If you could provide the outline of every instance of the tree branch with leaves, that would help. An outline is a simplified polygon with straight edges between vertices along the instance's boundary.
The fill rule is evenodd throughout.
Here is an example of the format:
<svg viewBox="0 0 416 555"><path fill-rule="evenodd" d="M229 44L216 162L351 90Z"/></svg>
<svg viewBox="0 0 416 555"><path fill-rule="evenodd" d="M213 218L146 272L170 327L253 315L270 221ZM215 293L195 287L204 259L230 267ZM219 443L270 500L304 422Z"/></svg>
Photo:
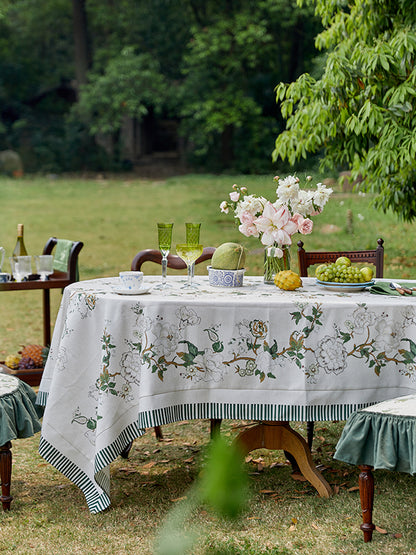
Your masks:
<svg viewBox="0 0 416 555"><path fill-rule="evenodd" d="M416 3L412 0L298 0L298 5L313 5L325 28L316 38L316 47L328 52L324 73L319 80L305 73L291 84L280 83L276 88L276 98L287 127L276 139L273 159L286 159L292 164L311 153L323 153L321 168L350 168L353 179L362 178L359 188L375 193L375 206L385 212L390 209L406 222L416 219L416 69L415 65L416 47Z"/></svg>

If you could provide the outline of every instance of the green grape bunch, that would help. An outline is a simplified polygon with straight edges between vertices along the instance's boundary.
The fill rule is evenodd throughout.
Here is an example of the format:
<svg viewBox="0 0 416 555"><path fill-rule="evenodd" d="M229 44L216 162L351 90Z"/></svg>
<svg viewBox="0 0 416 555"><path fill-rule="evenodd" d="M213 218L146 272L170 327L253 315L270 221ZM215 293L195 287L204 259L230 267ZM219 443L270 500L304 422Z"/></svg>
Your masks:
<svg viewBox="0 0 416 555"><path fill-rule="evenodd" d="M373 272L371 268L367 267L361 268L350 263L352 262L346 257L339 257L335 263L326 263L318 266L315 271L315 275L317 279L324 282L343 283L365 283L372 280Z"/></svg>

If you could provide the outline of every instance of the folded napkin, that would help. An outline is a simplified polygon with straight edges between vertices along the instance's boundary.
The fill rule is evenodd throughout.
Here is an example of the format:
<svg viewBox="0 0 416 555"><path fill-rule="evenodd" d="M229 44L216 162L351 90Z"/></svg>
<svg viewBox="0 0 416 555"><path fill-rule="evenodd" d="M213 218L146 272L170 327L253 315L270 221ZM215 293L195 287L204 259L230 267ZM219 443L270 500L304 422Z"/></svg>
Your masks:
<svg viewBox="0 0 416 555"><path fill-rule="evenodd" d="M57 242L54 255L54 263L53 265L54 269L63 272L68 272L68 261L73 242L69 240L62 239L58 239Z"/></svg>
<svg viewBox="0 0 416 555"><path fill-rule="evenodd" d="M390 288L389 282L377 282L369 288L369 292L376 294L388 295L397 296L403 296L399 292ZM404 282L397 282L401 286L410 288L414 286L414 283L412 284Z"/></svg>

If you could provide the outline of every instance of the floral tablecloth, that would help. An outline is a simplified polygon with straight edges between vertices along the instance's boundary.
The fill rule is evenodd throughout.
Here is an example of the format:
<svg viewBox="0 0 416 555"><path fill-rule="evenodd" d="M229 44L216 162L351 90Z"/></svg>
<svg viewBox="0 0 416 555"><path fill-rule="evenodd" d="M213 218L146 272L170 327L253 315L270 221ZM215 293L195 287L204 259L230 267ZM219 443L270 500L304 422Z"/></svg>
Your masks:
<svg viewBox="0 0 416 555"><path fill-rule="evenodd" d="M142 435L145 428L184 419L213 418L264 420L320 420L345 419L355 410L386 399L416 392L416 296L398 297L372 294L368 291L356 292L332 291L317 285L314 278L303 278L303 288L289 292L264 284L261 277L245 277L243 288L210 288L206 277L197 277L201 287L190 291L182 288L186 278L167 276L172 288L138 296L121 296L115 290L120 287L119 278L108 278L74 283L65 289L53 336L51 348L38 395L38 403L46 405L40 444L40 454L77 484L84 492L91 512L97 512L109 506L109 464L131 440ZM146 277L145 285L160 283L158 277Z"/></svg>

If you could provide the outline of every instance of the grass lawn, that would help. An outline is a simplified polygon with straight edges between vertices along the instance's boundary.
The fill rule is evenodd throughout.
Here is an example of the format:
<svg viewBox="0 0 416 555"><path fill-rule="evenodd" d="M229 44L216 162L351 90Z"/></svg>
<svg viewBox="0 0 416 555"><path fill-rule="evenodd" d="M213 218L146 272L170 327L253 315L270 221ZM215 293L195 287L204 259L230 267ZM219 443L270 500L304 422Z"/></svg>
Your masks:
<svg viewBox="0 0 416 555"><path fill-rule="evenodd" d="M248 186L249 191L272 198L276 187L271 176L236 176L189 175L157 181L129 177L84 179L29 177L20 180L0 179L0 204L2 211L0 242L9 256L14 246L17 223L25 223L25 241L29 254L39 254L49 236L82 240L85 245L80 255L80 279L115 275L128 268L136 251L157 246L156 222L174 221L174 244L185 239L184 221L202 221L201 240L205 246L216 246L225 241L237 241L248 247L247 274L262 274L262 254L258 240L243 238L230 217L220 213L219 203L227 197L234 182ZM204 449L209 439L209 422L195 421L164 426L165 441L157 443L151 430L135 442L129 460L119 459L112 464L112 507L101 515L90 515L81 491L37 455L39 436L13 442L12 511L0 514L0 551L22 554L67 553L128 553L151 554L155 538L169 510L185 503L189 488L199 473ZM316 423L313 457L316 463L322 465L324 476L335 487L336 495L329 499L320 499L309 483L292 480L290 468L281 452L257 451L251 454L245 465L249 475L251 496L243 516L232 523L221 519L204 506L196 508L183 526L183 533L193 529L200 535L192 554L239 554L414 553L416 544L415 515L416 482L412 477L402 474L377 471L374 521L381 531L375 532L372 544L364 544L359 526L361 520L356 469L331 459L344 423ZM374 248L378 237L385 239L385 275L394 278L415 278L416 232L413 225L400 223L392 214L382 214L371 208L371 197L335 191L323 213L315 219L314 233L303 238L307 249L357 249ZM41 295L35 292L1 293L0 359L17 351L22 344L38 343L42 340ZM223 423L222 434L231 439L238 431L237 422ZM56 314L61 297L59 291L52 291L52 315ZM160 266L144 266L145 273L160 273ZM304 424L294 426L304 434Z"/></svg>

